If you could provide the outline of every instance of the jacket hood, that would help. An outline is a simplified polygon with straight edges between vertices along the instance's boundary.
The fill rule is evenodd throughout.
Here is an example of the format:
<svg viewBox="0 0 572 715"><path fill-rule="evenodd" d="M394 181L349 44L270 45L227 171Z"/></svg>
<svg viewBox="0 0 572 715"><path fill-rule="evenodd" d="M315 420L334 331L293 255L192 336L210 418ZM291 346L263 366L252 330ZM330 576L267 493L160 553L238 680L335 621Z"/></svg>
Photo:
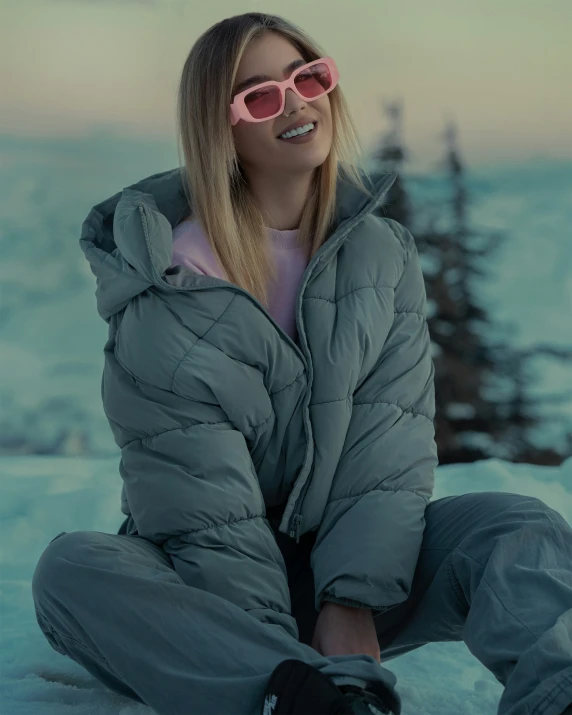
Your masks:
<svg viewBox="0 0 572 715"><path fill-rule="evenodd" d="M107 323L115 313L124 309L133 298L153 285L164 287L168 286L162 276L172 263L172 230L192 209L184 192L182 167L149 176L115 194L92 208L82 226L80 245L97 280L96 297L98 312ZM362 172L362 179L372 194L372 199L352 183L338 175L334 221L331 233L321 250L329 252L337 242L335 234L345 221L354 221L359 214L364 217L382 203L384 196L397 177L395 173L373 174L371 180ZM204 284L209 277L196 275L196 279ZM212 282L220 283L220 279L211 278Z"/></svg>

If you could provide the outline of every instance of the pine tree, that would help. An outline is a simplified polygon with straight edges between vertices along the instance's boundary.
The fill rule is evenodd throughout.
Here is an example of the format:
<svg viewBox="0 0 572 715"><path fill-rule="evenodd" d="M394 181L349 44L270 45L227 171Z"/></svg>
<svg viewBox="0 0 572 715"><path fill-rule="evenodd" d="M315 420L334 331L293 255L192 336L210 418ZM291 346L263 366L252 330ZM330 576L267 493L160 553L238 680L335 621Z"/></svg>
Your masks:
<svg viewBox="0 0 572 715"><path fill-rule="evenodd" d="M526 352L513 349L507 341L511 333L511 326L504 326L502 339L491 338L500 326L494 324L478 297L478 282L487 276L486 265L493 265L493 256L507 236L499 231L476 230L470 227L468 217L470 202L467 177L457 144L457 131L450 121L444 131L446 154L438 169L444 171L450 191L450 198L415 208L403 180L403 166L408 156L402 136L402 105L396 102L383 105L391 125L372 156L378 170L396 172L398 178L376 213L397 220L414 235L424 269L428 303L428 322L435 368L436 412L435 424L440 463L468 462L489 457L546 464L560 464L565 455L554 450L536 448L533 443L534 431L543 420L538 408L546 399L530 398L530 389L535 379L527 366L529 358L540 353L567 359L568 352L542 346ZM554 402L569 399L566 395L549 398Z"/></svg>

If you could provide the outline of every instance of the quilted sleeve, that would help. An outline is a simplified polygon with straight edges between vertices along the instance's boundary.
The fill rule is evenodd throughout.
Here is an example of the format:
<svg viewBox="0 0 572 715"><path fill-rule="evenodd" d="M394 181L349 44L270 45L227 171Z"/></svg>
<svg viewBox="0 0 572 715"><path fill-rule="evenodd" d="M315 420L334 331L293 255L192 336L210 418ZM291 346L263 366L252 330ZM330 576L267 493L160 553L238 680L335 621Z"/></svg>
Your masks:
<svg viewBox="0 0 572 715"><path fill-rule="evenodd" d="M245 435L232 421L218 403L208 385L197 387L191 384L196 373L208 371L207 365L186 369L183 361L172 391L138 380L137 401L129 405L129 416L140 414L140 423L148 425L147 412L152 411L154 421L171 419L178 423L143 438L133 439L122 448L120 470L130 510L139 535L161 546L170 557L176 572L184 583L231 602L262 622L282 626L293 638L298 638L297 624L292 615L286 567L272 530L265 518L265 503ZM115 418L119 419L120 406L115 404ZM203 359L210 359L208 349ZM116 386L111 382L108 391Z"/></svg>
<svg viewBox="0 0 572 715"><path fill-rule="evenodd" d="M311 559L315 586L315 607L319 611L324 600L352 606L371 609L375 616L406 600L409 595L425 527L424 513L433 493L435 468L438 464L434 425L435 407L434 372L426 314L426 292L417 250L413 237L400 223L385 219L401 242L406 251L405 267L394 292L393 321L377 364L354 392L351 420L323 518L319 528Z"/></svg>

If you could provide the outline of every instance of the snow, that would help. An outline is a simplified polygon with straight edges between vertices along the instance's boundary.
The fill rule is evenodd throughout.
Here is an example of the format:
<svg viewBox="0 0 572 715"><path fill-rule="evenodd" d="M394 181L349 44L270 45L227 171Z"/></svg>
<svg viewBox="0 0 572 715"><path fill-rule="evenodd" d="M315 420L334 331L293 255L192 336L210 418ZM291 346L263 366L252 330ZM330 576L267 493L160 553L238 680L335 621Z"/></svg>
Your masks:
<svg viewBox="0 0 572 715"><path fill-rule="evenodd" d="M31 583L35 565L51 539L61 532L92 530L115 534L123 519L119 511L120 480L117 457L99 459L32 455L1 458L0 514L1 534L2 610L0 698L3 713L10 715L140 715L153 712L150 708L113 693L72 660L54 651L47 642L35 619ZM431 644L383 663L397 678L397 688L402 698L404 715L494 715L503 688L468 650L463 642ZM504 491L537 497L561 514L572 524L572 456L559 467L543 467L510 463L494 459L467 464L438 466L434 499L471 492Z"/></svg>

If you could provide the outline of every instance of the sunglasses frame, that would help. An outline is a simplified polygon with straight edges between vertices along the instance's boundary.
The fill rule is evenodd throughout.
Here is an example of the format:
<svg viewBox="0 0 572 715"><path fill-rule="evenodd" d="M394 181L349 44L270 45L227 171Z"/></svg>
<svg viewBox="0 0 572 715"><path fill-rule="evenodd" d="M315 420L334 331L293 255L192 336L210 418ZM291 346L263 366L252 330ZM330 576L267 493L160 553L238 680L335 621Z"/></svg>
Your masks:
<svg viewBox="0 0 572 715"><path fill-rule="evenodd" d="M233 101L230 105L230 120L232 126L236 125L241 119L248 122L261 122L270 120L282 113L285 105L285 97L286 89L291 89L302 99L309 102L314 101L324 96L333 90L336 86L339 80L340 74L333 58L329 57L324 57L312 61L294 70L288 79L280 82L270 80L246 89L235 96ZM322 94L314 98L310 99L300 94L295 85L295 79L297 75L312 66L321 63L327 65L332 79L332 84L330 88ZM246 96L252 92L268 86L278 86L280 93L281 101L279 110L273 115L259 119L253 118L246 107L245 100Z"/></svg>

